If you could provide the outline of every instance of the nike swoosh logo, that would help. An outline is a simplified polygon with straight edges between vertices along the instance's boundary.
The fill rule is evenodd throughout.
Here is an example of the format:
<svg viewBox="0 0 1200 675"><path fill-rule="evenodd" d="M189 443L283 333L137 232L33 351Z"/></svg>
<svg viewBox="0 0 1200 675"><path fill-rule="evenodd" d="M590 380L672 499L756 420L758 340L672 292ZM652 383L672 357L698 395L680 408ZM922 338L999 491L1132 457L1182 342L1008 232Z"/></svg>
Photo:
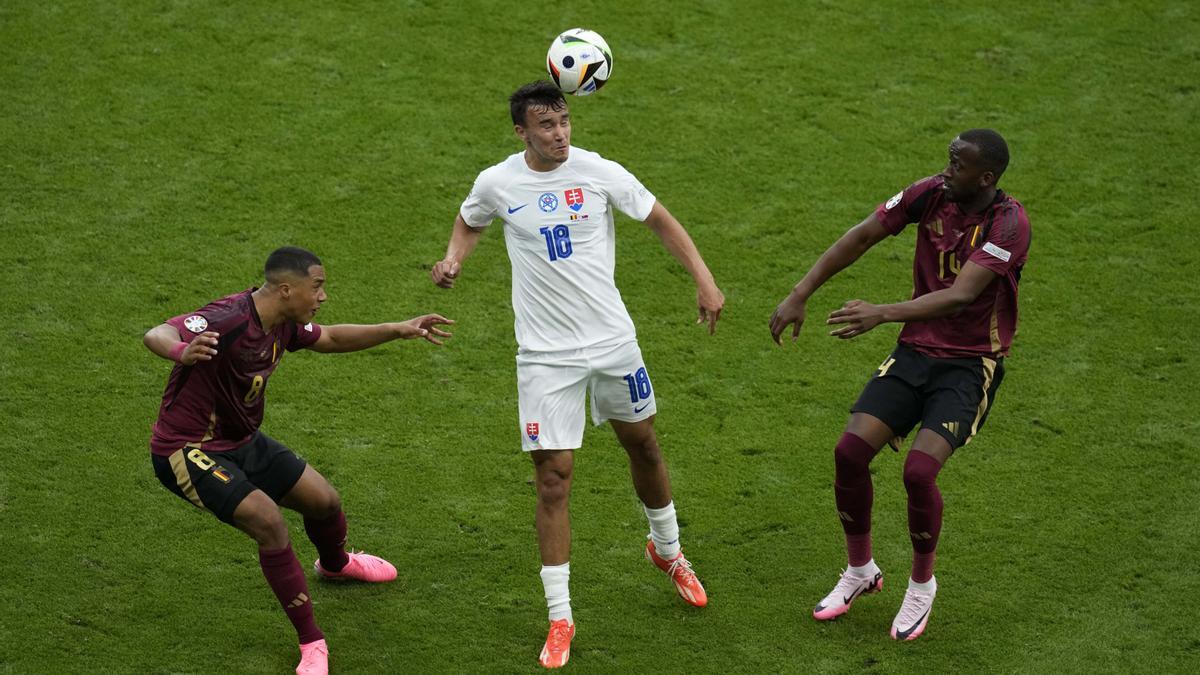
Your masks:
<svg viewBox="0 0 1200 675"><path fill-rule="evenodd" d="M634 414L639 413L646 408L649 404L647 403L640 407L635 407L634 410Z"/></svg>
<svg viewBox="0 0 1200 675"><path fill-rule="evenodd" d="M509 207L507 210L508 214L512 214L528 205L526 204L522 204L522 205L515 207Z"/></svg>
<svg viewBox="0 0 1200 675"><path fill-rule="evenodd" d="M882 576L878 572L868 585L859 588L849 596L843 596L843 603L849 605L851 601L860 595L874 588L879 582Z"/></svg>
<svg viewBox="0 0 1200 675"><path fill-rule="evenodd" d="M902 640L906 639L925 619L929 612L928 608L925 613L908 629L904 631L897 631L897 639Z"/></svg>

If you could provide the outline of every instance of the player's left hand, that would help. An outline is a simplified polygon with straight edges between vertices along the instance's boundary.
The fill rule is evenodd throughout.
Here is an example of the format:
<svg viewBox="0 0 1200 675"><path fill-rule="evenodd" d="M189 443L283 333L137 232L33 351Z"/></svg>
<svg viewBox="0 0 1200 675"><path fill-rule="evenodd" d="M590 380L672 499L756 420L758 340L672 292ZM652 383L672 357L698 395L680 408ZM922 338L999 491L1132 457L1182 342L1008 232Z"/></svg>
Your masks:
<svg viewBox="0 0 1200 675"><path fill-rule="evenodd" d="M708 323L710 335L715 334L715 328L725 302L724 295L715 284L706 284L697 288L697 301L699 313L696 324Z"/></svg>
<svg viewBox="0 0 1200 675"><path fill-rule="evenodd" d="M841 308L831 312L826 325L845 324L844 326L831 331L829 335L844 339L853 338L870 330L883 322L882 312L878 306L857 299L846 302Z"/></svg>
<svg viewBox="0 0 1200 675"><path fill-rule="evenodd" d="M443 325L454 325L454 321L437 314L428 314L412 318L398 324L401 339L422 338L436 345L442 345L443 341L437 338L450 338L452 334L436 327Z"/></svg>

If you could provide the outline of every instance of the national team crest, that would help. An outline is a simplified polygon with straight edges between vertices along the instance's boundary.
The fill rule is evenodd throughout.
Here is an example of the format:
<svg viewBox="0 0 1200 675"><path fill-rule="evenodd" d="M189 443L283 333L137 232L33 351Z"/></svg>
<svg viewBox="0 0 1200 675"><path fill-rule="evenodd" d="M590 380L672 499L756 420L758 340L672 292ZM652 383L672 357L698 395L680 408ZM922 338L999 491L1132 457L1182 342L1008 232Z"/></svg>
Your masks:
<svg viewBox="0 0 1200 675"><path fill-rule="evenodd" d="M582 208L584 201L584 195L581 188L576 188L565 191L565 195L566 203L570 209L577 212Z"/></svg>
<svg viewBox="0 0 1200 675"><path fill-rule="evenodd" d="M558 207L558 199L555 194L548 192L540 195L538 203L540 208L543 212L548 213L555 211Z"/></svg>
<svg viewBox="0 0 1200 675"><path fill-rule="evenodd" d="M531 422L526 424L526 434L531 441L537 441L539 437L539 423L535 422Z"/></svg>

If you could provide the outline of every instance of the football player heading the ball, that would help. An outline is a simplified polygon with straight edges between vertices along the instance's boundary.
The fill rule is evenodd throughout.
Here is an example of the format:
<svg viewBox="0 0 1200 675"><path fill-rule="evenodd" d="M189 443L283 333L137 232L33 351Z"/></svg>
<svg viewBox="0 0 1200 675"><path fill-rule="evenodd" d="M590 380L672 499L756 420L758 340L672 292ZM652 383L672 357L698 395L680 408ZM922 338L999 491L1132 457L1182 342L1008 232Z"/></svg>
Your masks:
<svg viewBox="0 0 1200 675"><path fill-rule="evenodd" d="M593 152L571 146L571 118L561 91L548 81L523 85L509 99L515 134L524 144L524 150L481 172L457 214L445 258L432 266L433 282L451 289L487 225L500 218L512 269L512 300L515 316L520 434L524 451L529 452L535 468L537 500L535 520L542 564L541 575L549 608L550 631L539 661L548 668L566 664L574 629L568 588L570 539L568 503L573 476L573 452L581 446L585 420L585 389L591 388L591 417L596 425L608 421L628 455L634 487L648 517L650 533L644 554L670 577L682 598L696 607L707 604L705 592L682 553L668 473L654 432L655 397L632 323L614 282L615 243L614 208L647 225L696 281L698 320L714 332L725 299L686 230L629 171Z"/></svg>
<svg viewBox="0 0 1200 675"><path fill-rule="evenodd" d="M805 302L822 284L889 235L898 235L909 223L917 223L912 300L881 306L853 299L830 314L826 324L838 326L830 335L848 340L886 322L903 322L896 348L880 366L851 409L851 417L835 449L835 500L845 535L849 564L835 588L814 608L814 618L827 621L847 612L855 597L880 590L883 576L871 554L872 481L868 465L886 443L899 450L899 441L919 424L902 473L908 497L908 520L913 550L913 567L906 594L890 630L894 639L915 640L926 628L937 586L932 573L944 504L935 479L953 451L969 442L986 420L1004 373L1003 358L1007 355L1017 326L1017 288L1030 242L1030 225L1022 204L996 187L1010 160L1007 145L997 131L974 128L962 133L949 144L949 163L941 173L918 181L893 197L839 239L819 259L770 317L770 330L775 343L790 324L794 341L805 319Z"/></svg>
<svg viewBox="0 0 1200 675"><path fill-rule="evenodd" d="M326 295L324 266L314 254L301 248L285 247L272 252L265 263L265 284L215 301L195 311L172 318L146 332L143 341L152 352L175 363L168 381L150 443L154 473L169 491L251 536L257 543L261 570L299 636L301 655L298 674L327 674L328 647L315 621L305 574L290 544L288 529L278 506L302 513L305 530L320 556L314 566L318 578L383 582L396 578L396 569L381 557L345 551L347 527L339 495L324 477L288 448L261 432L267 381L286 351L348 352L366 349L392 340L422 338L437 345L450 334L437 327L454 323L434 313L397 323L320 326L312 321Z"/></svg>

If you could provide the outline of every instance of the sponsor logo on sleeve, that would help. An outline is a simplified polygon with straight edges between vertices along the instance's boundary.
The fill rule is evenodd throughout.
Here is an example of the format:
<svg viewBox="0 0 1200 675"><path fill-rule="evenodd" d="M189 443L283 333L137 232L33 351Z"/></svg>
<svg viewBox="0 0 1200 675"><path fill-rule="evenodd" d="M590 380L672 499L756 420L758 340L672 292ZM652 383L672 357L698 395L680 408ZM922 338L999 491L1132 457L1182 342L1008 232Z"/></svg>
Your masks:
<svg viewBox="0 0 1200 675"><path fill-rule="evenodd" d="M568 207L572 210L577 212L583 207L584 201L584 194L581 188L576 188L566 190L564 194Z"/></svg>
<svg viewBox="0 0 1200 675"><path fill-rule="evenodd" d="M896 206L901 200L903 196L903 191L901 191L888 200L885 205L885 210L890 210Z"/></svg>
<svg viewBox="0 0 1200 675"><path fill-rule="evenodd" d="M539 207L543 212L548 213L555 211L558 207L559 204L557 196L553 193L548 192L540 195L538 202Z"/></svg>
<svg viewBox="0 0 1200 675"><path fill-rule="evenodd" d="M997 246L991 242L987 242L981 249L1001 261L1008 262L1011 257L1011 252Z"/></svg>
<svg viewBox="0 0 1200 675"><path fill-rule="evenodd" d="M531 441L536 441L539 437L539 423L535 422L526 423L526 434Z"/></svg>
<svg viewBox="0 0 1200 675"><path fill-rule="evenodd" d="M194 333L200 333L206 330L208 323L204 317L199 315L194 315L187 317L184 321L184 325L186 329Z"/></svg>
<svg viewBox="0 0 1200 675"><path fill-rule="evenodd" d="M314 323L310 322L303 326L303 329L310 333L313 332L313 324Z"/></svg>

